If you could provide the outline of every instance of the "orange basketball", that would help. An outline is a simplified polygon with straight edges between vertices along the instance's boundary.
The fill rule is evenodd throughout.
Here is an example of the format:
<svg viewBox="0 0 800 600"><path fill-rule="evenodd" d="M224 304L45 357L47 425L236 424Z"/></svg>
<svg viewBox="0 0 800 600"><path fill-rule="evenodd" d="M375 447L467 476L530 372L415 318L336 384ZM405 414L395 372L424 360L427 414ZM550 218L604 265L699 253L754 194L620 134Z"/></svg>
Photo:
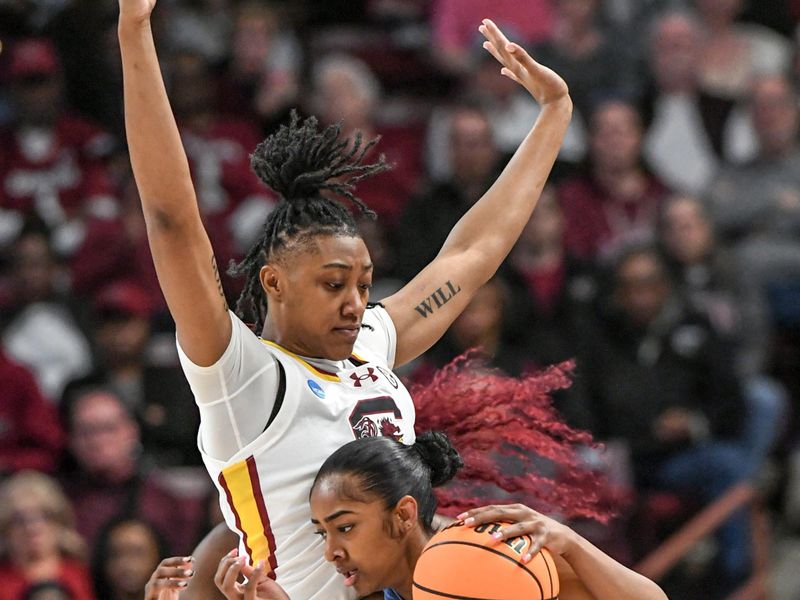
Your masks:
<svg viewBox="0 0 800 600"><path fill-rule="evenodd" d="M545 548L524 565L521 560L531 546L531 537L526 535L501 542L492 539L491 534L508 523L493 523L471 528L458 522L436 534L425 547L416 565L413 578L413 600L440 600L444 598L467 600L555 600L559 593L559 580L552 557Z"/></svg>

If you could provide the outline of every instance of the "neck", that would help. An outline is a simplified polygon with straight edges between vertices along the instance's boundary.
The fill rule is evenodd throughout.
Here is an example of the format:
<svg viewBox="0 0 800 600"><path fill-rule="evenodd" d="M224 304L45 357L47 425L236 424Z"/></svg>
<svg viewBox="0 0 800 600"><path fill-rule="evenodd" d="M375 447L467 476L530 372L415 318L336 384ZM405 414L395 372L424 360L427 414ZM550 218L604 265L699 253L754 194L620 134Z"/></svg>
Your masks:
<svg viewBox="0 0 800 600"><path fill-rule="evenodd" d="M389 586L401 595L404 600L411 600L413 596L413 573L417 562L425 546L432 536L419 529L409 540L402 562L398 567L397 571L398 575L397 582Z"/></svg>
<svg viewBox="0 0 800 600"><path fill-rule="evenodd" d="M59 571L60 556L57 553L37 556L26 556L24 561L17 563L25 574L26 578L32 581L39 581L56 579Z"/></svg>

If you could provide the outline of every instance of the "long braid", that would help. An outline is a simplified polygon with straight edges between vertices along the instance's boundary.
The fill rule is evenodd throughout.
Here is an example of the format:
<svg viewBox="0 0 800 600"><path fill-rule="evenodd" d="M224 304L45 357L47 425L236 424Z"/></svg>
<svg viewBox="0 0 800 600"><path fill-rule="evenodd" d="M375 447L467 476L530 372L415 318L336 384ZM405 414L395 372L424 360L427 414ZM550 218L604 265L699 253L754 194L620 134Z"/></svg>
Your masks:
<svg viewBox="0 0 800 600"><path fill-rule="evenodd" d="M365 158L380 139L376 138L365 143L359 131L351 147L348 140L341 138L341 124L331 125L319 131L317 118L311 117L302 122L296 112L292 111L290 123L281 127L257 146L251 157L251 167L258 177L279 195L281 201L266 219L262 236L254 244L240 264L232 264L228 271L231 276L244 275L247 279L235 306L235 313L244 320L253 319L257 333L263 328L267 312L267 303L259 278L261 267L276 256L286 246L299 239L319 235L358 235L355 220L350 210L339 201L322 195L323 191L350 201L359 213L369 218L375 218L375 214L354 194L356 182L390 168L382 154L376 163L362 164Z"/></svg>

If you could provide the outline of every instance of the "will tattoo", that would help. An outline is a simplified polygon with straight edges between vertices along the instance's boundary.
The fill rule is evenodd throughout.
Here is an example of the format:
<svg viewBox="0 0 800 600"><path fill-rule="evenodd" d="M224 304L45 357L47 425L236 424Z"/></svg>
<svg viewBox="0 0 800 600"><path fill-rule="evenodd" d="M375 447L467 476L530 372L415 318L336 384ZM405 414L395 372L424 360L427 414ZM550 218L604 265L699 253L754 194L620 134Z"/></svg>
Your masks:
<svg viewBox="0 0 800 600"><path fill-rule="evenodd" d="M218 290L223 300L223 308L227 313L228 307L227 300L225 295L220 276L215 256L213 255L211 257L215 280L217 284Z"/></svg>
<svg viewBox="0 0 800 600"><path fill-rule="evenodd" d="M442 307L461 291L461 287L449 281L443 286L436 289L432 294L427 297L418 305L413 308L424 318L431 314L436 310Z"/></svg>

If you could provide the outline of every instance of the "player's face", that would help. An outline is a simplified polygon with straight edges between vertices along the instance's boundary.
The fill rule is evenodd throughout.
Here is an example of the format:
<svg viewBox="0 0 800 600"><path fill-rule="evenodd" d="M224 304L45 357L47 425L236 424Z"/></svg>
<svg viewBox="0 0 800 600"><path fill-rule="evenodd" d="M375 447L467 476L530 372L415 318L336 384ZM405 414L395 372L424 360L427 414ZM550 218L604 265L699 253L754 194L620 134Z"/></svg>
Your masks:
<svg viewBox="0 0 800 600"><path fill-rule="evenodd" d="M324 236L316 239L311 249L297 252L288 258L283 265L277 265L274 270L279 292L270 292L270 311L275 310L275 318L279 320L279 342L291 350L305 356L342 360L350 356L360 329L372 282L373 266L366 246L361 238Z"/></svg>
<svg viewBox="0 0 800 600"><path fill-rule="evenodd" d="M379 499L370 500L368 494L365 501L355 500L342 493L343 489L358 491L359 483L350 475L330 475L316 484L310 499L313 524L318 535L322 536L325 543L325 558L334 565L343 578L346 586L352 586L360 596L384 589L398 587L413 573L413 565L408 566L409 559L405 550L407 536L397 531L393 524L393 515Z"/></svg>

